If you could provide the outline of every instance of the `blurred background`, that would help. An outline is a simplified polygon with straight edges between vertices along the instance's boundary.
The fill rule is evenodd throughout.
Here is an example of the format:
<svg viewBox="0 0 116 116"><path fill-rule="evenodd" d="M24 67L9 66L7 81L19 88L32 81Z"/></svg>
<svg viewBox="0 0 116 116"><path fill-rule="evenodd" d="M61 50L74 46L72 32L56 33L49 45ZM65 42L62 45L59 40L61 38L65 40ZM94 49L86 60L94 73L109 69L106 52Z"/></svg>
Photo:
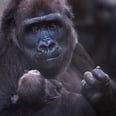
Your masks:
<svg viewBox="0 0 116 116"><path fill-rule="evenodd" d="M74 13L75 18L73 19L74 23L74 25L78 33L78 38L80 42L85 48L94 61L96 65L100 65L102 69L108 73L112 78L115 77L116 77L116 0L68 0L72 7L72 9ZM1 15L3 10L6 6L8 0L0 0L0 15ZM116 81L116 78L114 78L115 79Z"/></svg>
<svg viewBox="0 0 116 116"><path fill-rule="evenodd" d="M8 0L0 0L0 17L2 14L3 10L6 5Z"/></svg>
<svg viewBox="0 0 116 116"><path fill-rule="evenodd" d="M85 48L94 61L96 65L100 65L102 69L110 75L110 77L111 77L116 80L116 0L69 0L69 1L72 6L75 17L74 19L75 27L78 33L78 36L79 40L81 43Z"/></svg>

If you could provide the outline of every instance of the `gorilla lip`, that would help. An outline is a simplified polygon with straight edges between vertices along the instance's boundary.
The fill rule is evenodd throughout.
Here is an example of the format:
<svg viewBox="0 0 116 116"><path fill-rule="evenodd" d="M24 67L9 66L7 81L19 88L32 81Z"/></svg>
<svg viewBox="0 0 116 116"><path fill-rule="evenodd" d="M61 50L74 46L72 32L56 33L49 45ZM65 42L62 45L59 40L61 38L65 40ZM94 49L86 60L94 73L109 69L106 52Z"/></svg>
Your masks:
<svg viewBox="0 0 116 116"><path fill-rule="evenodd" d="M46 62L56 60L62 55L59 53L56 54L49 55L45 54L47 55L42 55L41 58L42 61L48 61Z"/></svg>
<svg viewBox="0 0 116 116"><path fill-rule="evenodd" d="M41 59L43 61L50 61L54 60L58 58L62 55L62 51L61 53L62 49L60 48L55 48L55 49L51 51L52 50L49 50L45 51L47 50L38 51L39 55L38 53L37 58Z"/></svg>
<svg viewBox="0 0 116 116"><path fill-rule="evenodd" d="M59 58L61 55L62 54L59 55L55 57L52 57L45 60L47 61L51 61L59 59Z"/></svg>

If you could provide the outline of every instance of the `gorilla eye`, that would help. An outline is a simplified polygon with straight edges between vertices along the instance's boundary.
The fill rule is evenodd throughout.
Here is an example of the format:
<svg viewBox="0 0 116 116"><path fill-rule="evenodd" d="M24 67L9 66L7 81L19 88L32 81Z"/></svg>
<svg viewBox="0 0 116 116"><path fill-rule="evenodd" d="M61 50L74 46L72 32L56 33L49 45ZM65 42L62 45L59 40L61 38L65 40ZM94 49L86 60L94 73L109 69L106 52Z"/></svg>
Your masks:
<svg viewBox="0 0 116 116"><path fill-rule="evenodd" d="M41 27L42 28L44 29L47 28L46 24L42 24Z"/></svg>
<svg viewBox="0 0 116 116"><path fill-rule="evenodd" d="M30 28L32 29L30 30L33 34L34 33L38 32L39 28L38 26L34 26Z"/></svg>
<svg viewBox="0 0 116 116"><path fill-rule="evenodd" d="M56 29L57 28L57 24L53 23L49 25L49 28L52 29Z"/></svg>

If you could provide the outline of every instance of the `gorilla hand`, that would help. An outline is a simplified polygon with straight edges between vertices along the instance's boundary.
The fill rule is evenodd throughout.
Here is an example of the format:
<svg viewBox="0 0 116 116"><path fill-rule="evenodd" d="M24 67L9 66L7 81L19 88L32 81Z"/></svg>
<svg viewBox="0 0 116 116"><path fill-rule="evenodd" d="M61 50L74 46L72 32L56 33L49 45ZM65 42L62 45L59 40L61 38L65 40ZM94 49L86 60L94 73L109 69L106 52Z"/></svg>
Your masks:
<svg viewBox="0 0 116 116"><path fill-rule="evenodd" d="M107 74L103 72L100 68L101 67L98 67L96 68L90 72L85 72L84 77L84 79L82 81L82 90L81 88L82 93L91 104L92 104L99 115L104 115L106 113L106 109L108 111L106 115L109 116L109 115L112 116L111 114L116 111L113 110L116 108L115 95L114 96L115 92L114 89L113 91L114 85L112 81Z"/></svg>

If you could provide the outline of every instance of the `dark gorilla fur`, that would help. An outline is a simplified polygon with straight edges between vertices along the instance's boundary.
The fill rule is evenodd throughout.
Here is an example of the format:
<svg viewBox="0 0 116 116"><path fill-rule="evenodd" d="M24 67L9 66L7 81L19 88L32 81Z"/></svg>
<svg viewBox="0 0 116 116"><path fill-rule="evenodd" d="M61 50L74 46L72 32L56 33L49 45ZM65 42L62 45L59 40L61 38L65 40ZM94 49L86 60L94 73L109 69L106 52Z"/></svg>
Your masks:
<svg viewBox="0 0 116 116"><path fill-rule="evenodd" d="M3 14L1 25L0 42L0 53L1 57L0 62L0 116L46 116L90 116L94 116L94 112L84 98L80 95L75 93L80 92L80 82L82 79L83 72L87 70L91 70L93 68L93 64L86 53L81 45L77 41L77 36L73 27L71 19L73 16L70 7L65 0L11 0ZM48 86L48 94L51 93L51 98L47 99L46 97L46 93L41 95L37 98L43 98L43 103L34 107L35 104L32 103L35 99L35 95L32 96L32 100L27 96L29 99L28 103L22 98L15 102L15 98L17 94L18 82L22 76L25 72L34 69L40 71L43 76L46 80L44 84ZM26 92L28 93L27 95L33 95L29 92L32 90L23 88L19 91L24 97ZM50 92L54 89L52 87L61 85L56 82L58 81L61 82L62 87L54 92ZM38 92L38 88L34 88L32 93L36 91ZM46 92L46 88L42 85L42 89ZM25 87L26 85L22 83L21 87ZM28 84L28 79L24 79ZM34 87L33 83L30 84ZM46 99L48 100L46 104ZM24 93L21 91L24 90ZM27 104L31 103L31 105Z"/></svg>

